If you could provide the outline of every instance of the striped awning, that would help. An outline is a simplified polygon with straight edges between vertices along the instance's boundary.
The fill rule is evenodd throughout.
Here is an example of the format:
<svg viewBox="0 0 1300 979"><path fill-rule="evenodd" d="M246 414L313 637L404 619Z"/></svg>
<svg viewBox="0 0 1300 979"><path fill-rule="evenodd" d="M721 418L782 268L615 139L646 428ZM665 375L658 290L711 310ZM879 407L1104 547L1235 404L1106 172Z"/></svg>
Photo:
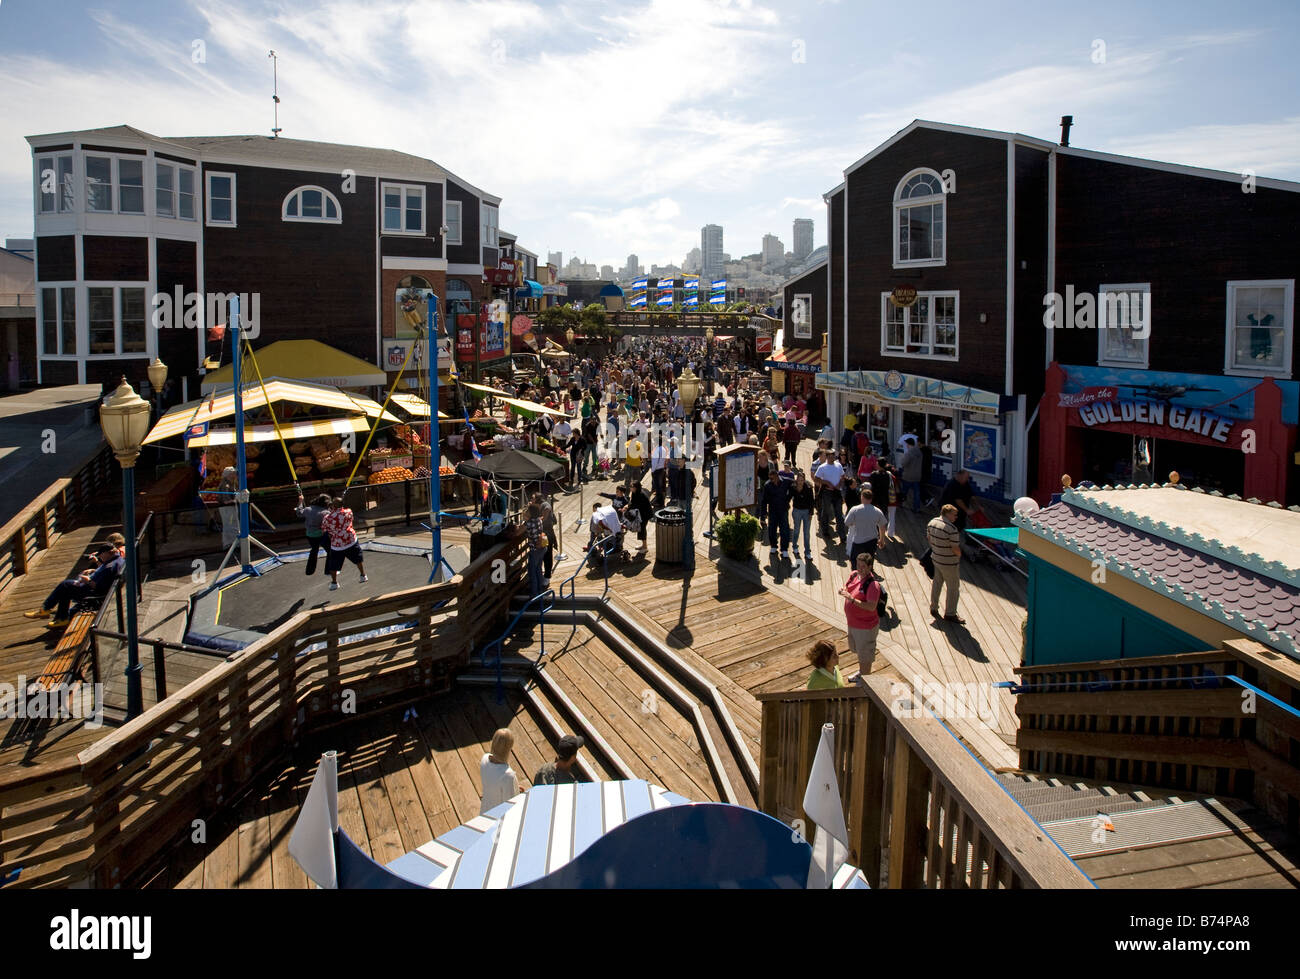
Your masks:
<svg viewBox="0 0 1300 979"><path fill-rule="evenodd" d="M340 436L369 430L370 422L365 416L354 416L346 418L315 420L281 424L278 432L273 424L250 425L244 427L244 439L245 443L268 442L283 436L285 441L298 440L335 434ZM234 428L209 429L207 433L187 440L186 448L195 448L236 444L236 432Z"/></svg>
<svg viewBox="0 0 1300 979"><path fill-rule="evenodd" d="M266 379L265 387L255 382L243 385L243 405L245 412L277 401L336 409L340 411L401 423L401 419L389 412L385 412L377 402L363 396L348 394L333 387L293 381L274 377ZM234 388L228 387L215 393L213 397L187 403L169 411L157 422L143 442L149 444L180 435L194 425L230 417L235 414Z"/></svg>
<svg viewBox="0 0 1300 979"><path fill-rule="evenodd" d="M764 362L764 366L770 368L811 373L821 372L821 350L814 348L793 348L785 347L778 351L774 355Z"/></svg>
<svg viewBox="0 0 1300 979"><path fill-rule="evenodd" d="M406 393L395 393L389 401L414 418L423 419L428 419L431 413L429 403L418 395ZM449 416L440 410L438 416L440 421L451 420Z"/></svg>

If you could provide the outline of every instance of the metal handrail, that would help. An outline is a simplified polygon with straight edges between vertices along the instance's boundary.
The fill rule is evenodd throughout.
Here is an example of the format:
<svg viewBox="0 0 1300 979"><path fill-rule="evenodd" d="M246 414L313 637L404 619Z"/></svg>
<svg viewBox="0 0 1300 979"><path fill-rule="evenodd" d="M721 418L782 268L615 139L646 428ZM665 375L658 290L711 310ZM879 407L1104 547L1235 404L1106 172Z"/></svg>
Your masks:
<svg viewBox="0 0 1300 979"><path fill-rule="evenodd" d="M617 534L609 533L604 537L594 541L573 574L560 585L559 600L562 604L565 600L564 591L566 584L570 589L569 597L571 616L571 630L569 640L576 634L577 623L576 616L576 587L575 580L598 549L603 560L604 587L599 601L605 601L609 590L609 551L605 546L607 542L617 542Z"/></svg>
<svg viewBox="0 0 1300 979"><path fill-rule="evenodd" d="M1216 674L1210 669L1199 675L1151 678L1109 679L1021 684L1014 681L1001 681L994 683L992 687L1007 689L1014 694L1067 687L1079 688L1070 692L1087 693L1100 693L1131 684L1157 684L1188 683L1194 688L1221 688L1226 683L1233 683L1251 692L1291 715L1300 718L1300 709L1287 704L1269 693L1233 674Z"/></svg>
<svg viewBox="0 0 1300 979"><path fill-rule="evenodd" d="M548 588L529 599L515 615L501 635L484 646L480 656L485 667L490 665L487 658L488 651L495 646L496 652L495 662L497 677L496 690L498 703L503 702L503 682L502 659L504 641L511 635L522 616L536 603L548 598L552 600L551 604L542 603L539 607L539 621L541 633L541 647L537 662L545 655L545 613L553 608L554 590Z"/></svg>

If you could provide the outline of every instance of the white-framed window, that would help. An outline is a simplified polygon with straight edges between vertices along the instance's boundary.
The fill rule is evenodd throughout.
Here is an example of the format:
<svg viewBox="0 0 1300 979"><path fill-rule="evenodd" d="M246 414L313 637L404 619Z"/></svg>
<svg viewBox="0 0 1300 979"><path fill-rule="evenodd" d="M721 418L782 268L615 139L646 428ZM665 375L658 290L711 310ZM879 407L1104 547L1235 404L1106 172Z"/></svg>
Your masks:
<svg viewBox="0 0 1300 979"><path fill-rule="evenodd" d="M330 192L319 186L310 185L297 188L286 196L282 205L282 220L290 222L341 223L341 207L336 197Z"/></svg>
<svg viewBox="0 0 1300 979"><path fill-rule="evenodd" d="M195 168L160 160L156 160L156 213L158 217L178 218L184 220L195 220Z"/></svg>
<svg viewBox="0 0 1300 979"><path fill-rule="evenodd" d="M205 177L206 201L206 225L236 227L236 174L225 172L206 172Z"/></svg>
<svg viewBox="0 0 1300 979"><path fill-rule="evenodd" d="M482 203L480 207L481 221L481 239L480 246L484 248L499 248L498 207Z"/></svg>
<svg viewBox="0 0 1300 979"><path fill-rule="evenodd" d="M1151 306L1150 283L1100 284L1097 297L1098 365L1103 366L1147 368L1149 361L1149 337L1151 325Z"/></svg>
<svg viewBox="0 0 1300 979"><path fill-rule="evenodd" d="M41 315L41 356L77 356L76 296L77 290L74 284L43 285L40 289Z"/></svg>
<svg viewBox="0 0 1300 979"><path fill-rule="evenodd" d="M75 209L75 191L73 157L71 151L37 156L36 171L40 213L72 213Z"/></svg>
<svg viewBox="0 0 1300 979"><path fill-rule="evenodd" d="M1271 280L1237 280L1227 282L1227 305L1225 374L1291 378L1295 279L1275 279Z"/></svg>
<svg viewBox="0 0 1300 979"><path fill-rule="evenodd" d="M117 355L145 353L147 348L146 331L146 285L123 285L89 284L87 288L88 330L89 355Z"/></svg>
<svg viewBox="0 0 1300 979"><path fill-rule="evenodd" d="M793 337L797 339L812 339L812 294L797 294L792 297L791 314L791 321L793 328Z"/></svg>
<svg viewBox="0 0 1300 979"><path fill-rule="evenodd" d="M114 202L113 157L104 155L86 154L84 158L87 211L96 212L111 212L115 211Z"/></svg>
<svg viewBox="0 0 1300 979"><path fill-rule="evenodd" d="M946 200L943 181L938 173L929 169L919 169L907 174L897 186L893 208L894 267L943 266L946 260Z"/></svg>
<svg viewBox="0 0 1300 979"><path fill-rule="evenodd" d="M445 203L445 222L448 229L445 242L450 245L462 245L462 203L458 201L448 200Z"/></svg>
<svg viewBox="0 0 1300 979"><path fill-rule="evenodd" d="M419 185L409 185L390 183L383 183L381 189L382 219L382 231L386 234L400 234L423 235L425 227L425 188Z"/></svg>
<svg viewBox="0 0 1300 979"><path fill-rule="evenodd" d="M911 307L900 307L891 302L889 292L881 292L881 318L882 326L881 353L885 355L955 360L958 356L959 310L959 292L919 292L916 301Z"/></svg>
<svg viewBox="0 0 1300 979"><path fill-rule="evenodd" d="M84 157L87 211L98 212L144 215L144 158L139 156L113 155L88 152Z"/></svg>

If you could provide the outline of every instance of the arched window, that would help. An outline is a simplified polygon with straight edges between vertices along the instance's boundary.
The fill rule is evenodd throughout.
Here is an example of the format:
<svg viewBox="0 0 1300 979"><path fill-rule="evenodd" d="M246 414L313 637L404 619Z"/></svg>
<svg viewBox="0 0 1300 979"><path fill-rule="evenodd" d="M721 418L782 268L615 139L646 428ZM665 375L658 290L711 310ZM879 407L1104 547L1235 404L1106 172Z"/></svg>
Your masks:
<svg viewBox="0 0 1300 979"><path fill-rule="evenodd" d="M897 187L894 203L894 266L921 265L943 265L945 261L946 200L942 178L934 170L923 169L907 174Z"/></svg>
<svg viewBox="0 0 1300 979"><path fill-rule="evenodd" d="M285 197L282 207L282 220L287 221L341 223L341 208L337 199L332 193L318 186L304 186L296 189Z"/></svg>

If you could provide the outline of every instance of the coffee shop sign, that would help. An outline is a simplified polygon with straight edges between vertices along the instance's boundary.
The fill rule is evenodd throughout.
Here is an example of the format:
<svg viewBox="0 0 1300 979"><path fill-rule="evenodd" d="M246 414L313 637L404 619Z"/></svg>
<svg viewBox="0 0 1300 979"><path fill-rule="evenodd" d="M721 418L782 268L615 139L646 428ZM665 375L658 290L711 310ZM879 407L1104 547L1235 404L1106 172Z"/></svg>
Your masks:
<svg viewBox="0 0 1300 979"><path fill-rule="evenodd" d="M1221 443L1227 443L1234 422L1212 412L1161 403L1134 401L1113 401L1078 407L1079 418L1087 427L1120 423L1148 424L1201 435Z"/></svg>

